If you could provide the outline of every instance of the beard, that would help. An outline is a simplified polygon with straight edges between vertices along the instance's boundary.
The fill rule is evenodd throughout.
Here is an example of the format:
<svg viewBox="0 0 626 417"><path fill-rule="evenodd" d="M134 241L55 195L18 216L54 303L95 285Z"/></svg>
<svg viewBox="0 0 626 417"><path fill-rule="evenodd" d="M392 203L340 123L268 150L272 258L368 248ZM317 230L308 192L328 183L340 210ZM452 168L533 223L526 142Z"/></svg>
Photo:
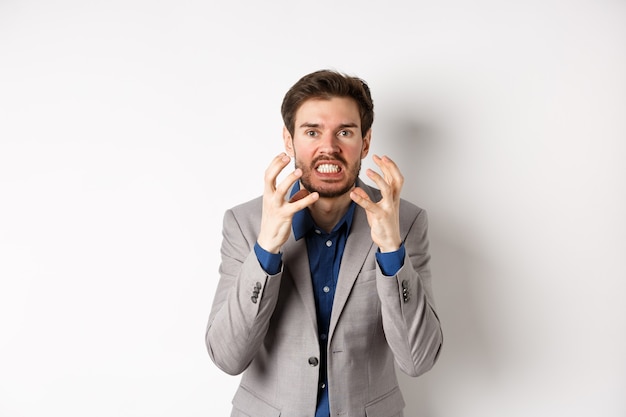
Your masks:
<svg viewBox="0 0 626 417"><path fill-rule="evenodd" d="M304 188L310 192L317 192L321 198L333 198L343 195L351 190L354 186L359 175L361 166L360 160L355 164L350 167L340 155L334 154L329 157L319 157L314 160L309 167L306 167L295 158L295 167L302 169L302 175L300 180ZM321 182L321 184L315 185L312 182L312 173L317 162L325 160L332 161L340 161L344 167L347 175L345 179L341 181L336 181L330 180Z"/></svg>

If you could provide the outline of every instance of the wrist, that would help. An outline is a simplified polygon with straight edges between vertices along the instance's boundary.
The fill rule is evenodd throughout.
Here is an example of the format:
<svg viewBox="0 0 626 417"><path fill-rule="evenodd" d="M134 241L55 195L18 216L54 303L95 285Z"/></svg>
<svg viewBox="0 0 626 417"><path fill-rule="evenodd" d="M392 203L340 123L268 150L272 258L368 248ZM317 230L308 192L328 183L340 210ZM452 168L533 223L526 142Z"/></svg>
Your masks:
<svg viewBox="0 0 626 417"><path fill-rule="evenodd" d="M397 246L393 246L383 247L379 246L379 249L381 253L385 253L396 252L398 249L399 251L400 246L399 245Z"/></svg>
<svg viewBox="0 0 626 417"><path fill-rule="evenodd" d="M397 241L393 241L382 245L378 245L381 253L395 252L399 250L401 246L401 242L402 241L398 240Z"/></svg>
<svg viewBox="0 0 626 417"><path fill-rule="evenodd" d="M261 238L260 237L257 241L258 246L267 252L269 253L276 254L280 253L280 250L281 246L279 245L273 244L269 242L265 241Z"/></svg>

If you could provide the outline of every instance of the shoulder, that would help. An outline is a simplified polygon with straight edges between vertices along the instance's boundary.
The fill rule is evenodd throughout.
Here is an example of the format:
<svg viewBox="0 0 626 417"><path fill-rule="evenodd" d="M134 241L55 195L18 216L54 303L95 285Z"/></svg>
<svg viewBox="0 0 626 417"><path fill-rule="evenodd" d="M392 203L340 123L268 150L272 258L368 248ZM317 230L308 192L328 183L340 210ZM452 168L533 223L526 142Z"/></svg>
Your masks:
<svg viewBox="0 0 626 417"><path fill-rule="evenodd" d="M260 196L245 202L236 205L227 210L238 215L246 215L249 213L254 213L259 212L262 208L262 196Z"/></svg>
<svg viewBox="0 0 626 417"><path fill-rule="evenodd" d="M422 215L426 216L426 210L421 207L407 200L401 198L400 203L400 213L401 217L405 216L412 217L418 217Z"/></svg>
<svg viewBox="0 0 626 417"><path fill-rule="evenodd" d="M257 229L261 219L262 211L262 197L258 197L236 205L226 210L224 214L224 224L225 228L234 227L244 230L253 230Z"/></svg>

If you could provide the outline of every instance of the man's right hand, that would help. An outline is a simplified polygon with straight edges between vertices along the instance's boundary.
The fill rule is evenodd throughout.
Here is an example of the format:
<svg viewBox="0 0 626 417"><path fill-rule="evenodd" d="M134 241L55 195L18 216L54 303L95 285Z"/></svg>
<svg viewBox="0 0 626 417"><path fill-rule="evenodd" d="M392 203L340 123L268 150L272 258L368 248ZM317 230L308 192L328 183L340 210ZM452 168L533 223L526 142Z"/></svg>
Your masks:
<svg viewBox="0 0 626 417"><path fill-rule="evenodd" d="M290 235L293 215L297 212L319 200L319 195L316 191L299 198L295 198L287 202L286 196L292 186L302 176L302 171L298 168L277 185L276 180L281 171L287 166L291 159L288 155L282 153L276 156L265 171L262 218L260 231L257 242L263 249L271 253L279 253L282 246L287 240Z"/></svg>

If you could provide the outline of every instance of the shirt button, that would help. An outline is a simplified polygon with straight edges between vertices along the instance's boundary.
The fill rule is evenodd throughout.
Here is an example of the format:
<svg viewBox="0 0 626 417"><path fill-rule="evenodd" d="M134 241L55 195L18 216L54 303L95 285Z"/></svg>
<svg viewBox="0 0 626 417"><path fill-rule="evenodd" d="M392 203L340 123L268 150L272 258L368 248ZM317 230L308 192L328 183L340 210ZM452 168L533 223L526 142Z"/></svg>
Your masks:
<svg viewBox="0 0 626 417"><path fill-rule="evenodd" d="M326 384L325 383L321 383L320 387L322 388L320 389L324 389L326 386Z"/></svg>
<svg viewBox="0 0 626 417"><path fill-rule="evenodd" d="M323 290L326 294L327 293L331 290L330 289L328 286L324 286L326 287L323 287Z"/></svg>
<svg viewBox="0 0 626 417"><path fill-rule="evenodd" d="M321 334L320 337L321 340L326 340L327 336L326 334Z"/></svg>
<svg viewBox="0 0 626 417"><path fill-rule="evenodd" d="M319 235L320 233L321 235L321 231L319 229L315 229L315 233Z"/></svg>
<svg viewBox="0 0 626 417"><path fill-rule="evenodd" d="M331 247L333 243L331 240L327 240L326 242L326 246L329 247Z"/></svg>

